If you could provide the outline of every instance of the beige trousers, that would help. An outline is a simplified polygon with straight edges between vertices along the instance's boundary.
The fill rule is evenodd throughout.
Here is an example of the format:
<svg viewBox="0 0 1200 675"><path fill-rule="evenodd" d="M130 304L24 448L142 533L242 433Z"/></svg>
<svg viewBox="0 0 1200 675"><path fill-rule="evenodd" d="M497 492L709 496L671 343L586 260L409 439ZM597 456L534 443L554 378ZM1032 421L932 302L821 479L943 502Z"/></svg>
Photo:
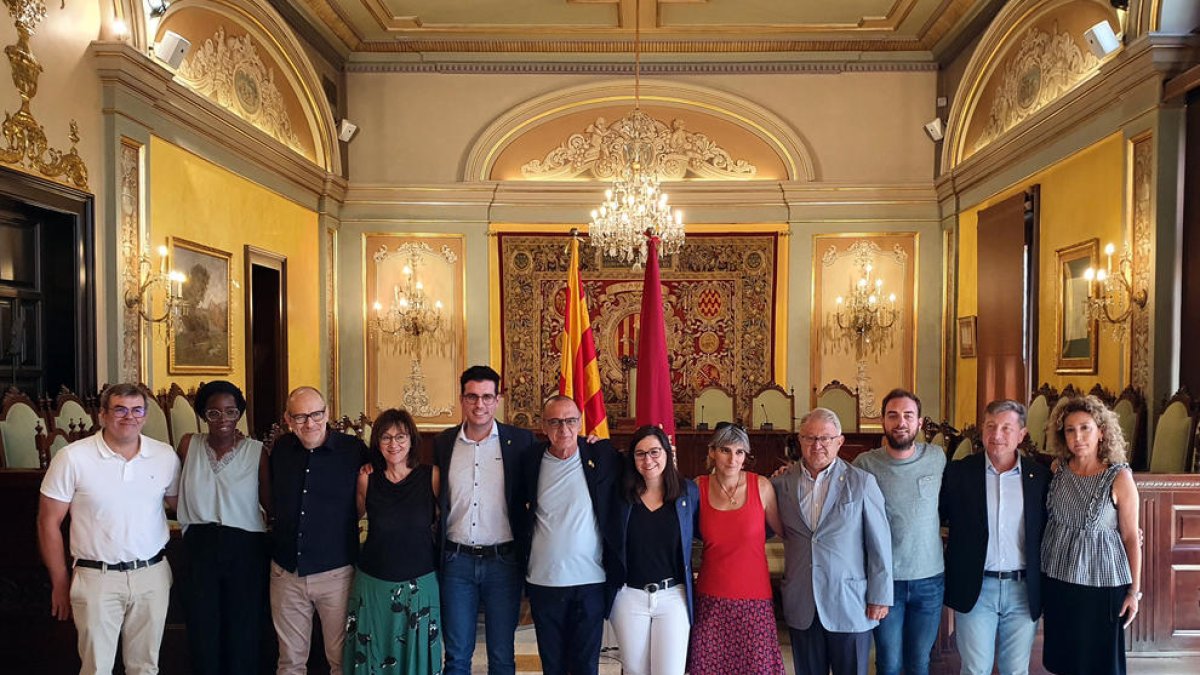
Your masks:
<svg viewBox="0 0 1200 675"><path fill-rule="evenodd" d="M164 560L154 565L129 572L108 571L79 567L75 567L70 590L72 611L78 635L78 651L82 663L80 675L107 674L112 673L118 640L121 640L125 670L128 675L153 675L158 673L158 658L168 610L172 574L168 562Z"/></svg>
<svg viewBox="0 0 1200 675"><path fill-rule="evenodd" d="M270 598L273 621L279 644L277 675L303 675L307 670L314 608L320 617L325 651L331 675L341 675L347 606L354 579L354 567L349 565L324 572L301 577L272 562L270 573Z"/></svg>

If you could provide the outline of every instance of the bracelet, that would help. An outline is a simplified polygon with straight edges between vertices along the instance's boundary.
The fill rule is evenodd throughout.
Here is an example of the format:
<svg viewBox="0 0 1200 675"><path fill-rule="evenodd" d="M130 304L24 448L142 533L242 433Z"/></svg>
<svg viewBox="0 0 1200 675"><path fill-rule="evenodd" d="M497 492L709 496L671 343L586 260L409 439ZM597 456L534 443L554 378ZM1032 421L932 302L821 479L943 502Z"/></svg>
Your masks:
<svg viewBox="0 0 1200 675"><path fill-rule="evenodd" d="M1143 593L1139 591L1135 592L1131 590L1128 595L1139 601L1143 598Z"/></svg>

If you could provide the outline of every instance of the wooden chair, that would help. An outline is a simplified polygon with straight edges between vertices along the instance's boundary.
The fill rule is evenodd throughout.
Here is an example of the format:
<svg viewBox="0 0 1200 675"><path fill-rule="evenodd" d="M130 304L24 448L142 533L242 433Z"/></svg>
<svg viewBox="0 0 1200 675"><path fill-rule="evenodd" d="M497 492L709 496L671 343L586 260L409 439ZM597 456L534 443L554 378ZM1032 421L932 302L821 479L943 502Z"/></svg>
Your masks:
<svg viewBox="0 0 1200 675"><path fill-rule="evenodd" d="M1082 396L1082 393L1072 384L1067 384L1062 391L1060 398L1068 399Z"/></svg>
<svg viewBox="0 0 1200 675"><path fill-rule="evenodd" d="M853 391L838 380L833 380L818 391L814 389L816 406L826 408L837 414L844 433L857 433L859 429L859 396L857 390Z"/></svg>
<svg viewBox="0 0 1200 675"><path fill-rule="evenodd" d="M171 432L169 419L163 406L162 397L156 396L144 385L138 385L146 399L147 416L141 434L164 443L171 444Z"/></svg>
<svg viewBox="0 0 1200 675"><path fill-rule="evenodd" d="M951 458L952 461L962 459L981 450L980 433L978 429L975 425L969 425L963 428L961 438L954 447L955 447L954 453Z"/></svg>
<svg viewBox="0 0 1200 675"><path fill-rule="evenodd" d="M51 405L46 410L46 416L50 426L49 432L62 431L71 442L96 432L99 427L96 415L96 410L72 392L64 385L55 399L51 402L47 400Z"/></svg>
<svg viewBox="0 0 1200 675"><path fill-rule="evenodd" d="M1118 397L1099 383L1097 383L1088 391L1088 395L1094 396L1103 402L1107 408L1112 409Z"/></svg>
<svg viewBox="0 0 1200 675"><path fill-rule="evenodd" d="M790 393L774 383L763 386L752 398L750 416L750 428L768 430L776 428L791 431L795 429L795 398L794 393Z"/></svg>
<svg viewBox="0 0 1200 675"><path fill-rule="evenodd" d="M365 415L365 413L360 413L357 423L357 427L359 430L360 438L369 445L373 428L373 420ZM412 447L418 447L419 444L415 443Z"/></svg>
<svg viewBox="0 0 1200 675"><path fill-rule="evenodd" d="M709 429L721 422L737 422L734 412L734 394L725 388L717 385L711 385L700 390L693 402L693 421L696 429Z"/></svg>
<svg viewBox="0 0 1200 675"><path fill-rule="evenodd" d="M58 429L49 431L46 435L38 437L39 453L45 463L44 468L48 467L49 463L60 450L73 441L68 434Z"/></svg>
<svg viewBox="0 0 1200 675"><path fill-rule="evenodd" d="M200 420L193 407L192 397L185 393L177 383L172 384L166 395L164 408L170 420L170 444L178 450L184 436L190 433L200 433Z"/></svg>
<svg viewBox="0 0 1200 675"><path fill-rule="evenodd" d="M1041 387L1034 392L1027 409L1026 426L1030 442L1040 452L1044 452L1046 445L1046 428L1050 413L1059 398L1058 392L1048 383L1044 383Z"/></svg>
<svg viewBox="0 0 1200 675"><path fill-rule="evenodd" d="M941 447L945 452L954 446L955 442L961 435L959 431L947 422L937 422L929 417L925 417L922 423L922 429L926 442Z"/></svg>
<svg viewBox="0 0 1200 675"><path fill-rule="evenodd" d="M1146 406L1145 399L1141 392L1131 386L1127 386L1122 392L1111 407L1116 414L1128 447L1129 462L1134 471L1147 471L1145 430L1146 418Z"/></svg>
<svg viewBox="0 0 1200 675"><path fill-rule="evenodd" d="M1185 473L1191 467L1197 417L1196 405L1186 387L1182 387L1171 398L1163 402L1161 407L1163 411L1158 418L1149 459L1149 469L1151 473Z"/></svg>
<svg viewBox="0 0 1200 675"><path fill-rule="evenodd" d="M15 388L10 388L5 394L0 405L0 468L39 469L48 465L49 458L41 453L41 443L46 434L47 424L39 413L39 407L31 398Z"/></svg>

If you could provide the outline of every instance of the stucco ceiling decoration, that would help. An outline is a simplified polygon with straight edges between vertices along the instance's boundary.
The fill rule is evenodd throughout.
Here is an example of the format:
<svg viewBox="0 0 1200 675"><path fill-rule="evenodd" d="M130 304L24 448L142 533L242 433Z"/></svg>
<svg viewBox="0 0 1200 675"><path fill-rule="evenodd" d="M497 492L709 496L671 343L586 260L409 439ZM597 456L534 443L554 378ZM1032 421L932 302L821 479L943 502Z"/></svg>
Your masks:
<svg viewBox="0 0 1200 675"><path fill-rule="evenodd" d="M521 167L522 176L531 180L567 180L583 178L606 181L615 179L628 164L627 149L634 140L649 142L651 151L646 171L655 173L660 180L681 180L688 178L711 180L748 180L756 177L757 167L743 159L736 159L706 134L687 130L684 119L674 118L669 125L658 119L652 119L654 131L648 138L634 138L632 112L610 123L603 117L598 117L581 132L572 134L561 144L540 160L532 160Z"/></svg>
<svg viewBox="0 0 1200 675"><path fill-rule="evenodd" d="M1069 32L1060 31L1056 22L1049 32L1033 25L1023 37L1015 57L1004 66L984 127L971 148L976 152L1095 73L1101 61L1085 50Z"/></svg>
<svg viewBox="0 0 1200 675"><path fill-rule="evenodd" d="M775 0L643 0L641 22L649 38L643 46L643 53L708 53L846 51L871 52L928 52L955 38L970 18L997 4L997 0L839 0L835 2L779 2ZM286 0L325 33L352 51L406 53L631 53L635 0L532 0L516 3L506 0Z"/></svg>
<svg viewBox="0 0 1200 675"><path fill-rule="evenodd" d="M304 147L294 130L281 93L275 82L275 71L265 64L249 35L227 37L224 27L219 27L213 37L208 39L186 60L177 73L181 80L191 88L219 104L298 153L305 154Z"/></svg>

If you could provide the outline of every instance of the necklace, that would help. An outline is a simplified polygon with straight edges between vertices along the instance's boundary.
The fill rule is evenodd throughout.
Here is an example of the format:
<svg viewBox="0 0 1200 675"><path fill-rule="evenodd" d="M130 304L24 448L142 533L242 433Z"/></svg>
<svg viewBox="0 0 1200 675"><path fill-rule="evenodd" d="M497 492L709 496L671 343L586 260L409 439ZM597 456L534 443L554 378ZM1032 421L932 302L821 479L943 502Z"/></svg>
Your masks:
<svg viewBox="0 0 1200 675"><path fill-rule="evenodd" d="M736 497L737 491L741 484L741 475L739 475L732 490L726 488L719 478L716 481L717 485L728 498L731 506L737 504Z"/></svg>

